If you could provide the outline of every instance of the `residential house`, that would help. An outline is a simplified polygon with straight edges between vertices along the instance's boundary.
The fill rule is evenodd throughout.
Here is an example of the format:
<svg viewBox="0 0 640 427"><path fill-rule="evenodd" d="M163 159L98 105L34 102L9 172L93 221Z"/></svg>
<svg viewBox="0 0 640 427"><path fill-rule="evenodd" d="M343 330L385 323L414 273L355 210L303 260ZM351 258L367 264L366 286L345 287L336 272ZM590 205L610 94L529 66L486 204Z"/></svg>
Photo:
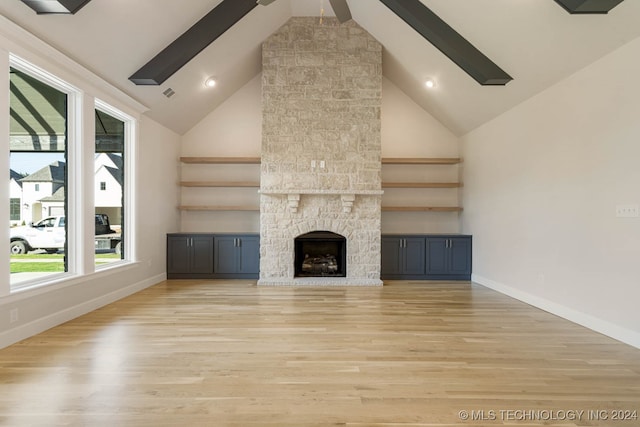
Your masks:
<svg viewBox="0 0 640 427"><path fill-rule="evenodd" d="M35 222L47 216L64 215L64 188L65 162L56 161L21 179L22 189L22 199L24 207L23 214L21 220L26 223Z"/></svg>
<svg viewBox="0 0 640 427"><path fill-rule="evenodd" d="M9 193L10 195L10 225L19 225L22 221L22 213L23 209L22 196L22 185L21 180L25 175L21 174L10 169Z"/></svg>
<svg viewBox="0 0 640 427"><path fill-rule="evenodd" d="M19 223L35 222L47 216L64 215L65 192L63 187L65 162L55 162L25 176L11 170L11 190L12 216L12 221ZM113 225L117 227L121 222L122 194L122 157L114 154L100 153L95 156L95 186L96 212L107 214ZM17 206L21 206L23 208L18 212Z"/></svg>
<svg viewBox="0 0 640 427"><path fill-rule="evenodd" d="M95 186L94 190L95 200L96 212L106 214L109 216L111 224L117 228L122 222L121 214L123 191L122 192L123 180L123 166L122 157L111 153L97 153L94 163L95 165Z"/></svg>

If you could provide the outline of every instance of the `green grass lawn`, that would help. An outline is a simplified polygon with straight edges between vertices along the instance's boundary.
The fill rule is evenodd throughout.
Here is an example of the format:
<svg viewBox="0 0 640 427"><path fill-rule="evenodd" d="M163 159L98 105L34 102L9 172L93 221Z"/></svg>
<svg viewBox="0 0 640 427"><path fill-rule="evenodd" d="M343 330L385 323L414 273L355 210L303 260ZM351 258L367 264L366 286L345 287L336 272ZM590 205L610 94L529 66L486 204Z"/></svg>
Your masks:
<svg viewBox="0 0 640 427"><path fill-rule="evenodd" d="M11 255L10 272L12 273L31 272L64 272L64 254L25 254L23 255ZM106 253L102 254L96 254L96 258L110 260L116 260L120 259L120 255L113 253ZM103 264L109 261L97 261L96 264Z"/></svg>
<svg viewBox="0 0 640 427"><path fill-rule="evenodd" d="M60 262L40 262L34 263L22 262L17 263L10 263L10 273L35 272L64 272L64 263Z"/></svg>
<svg viewBox="0 0 640 427"><path fill-rule="evenodd" d="M11 255L10 258L12 260L35 259L40 260L51 259L64 260L64 254L48 254L42 253L44 254L31 254ZM111 255L110 253L105 255Z"/></svg>

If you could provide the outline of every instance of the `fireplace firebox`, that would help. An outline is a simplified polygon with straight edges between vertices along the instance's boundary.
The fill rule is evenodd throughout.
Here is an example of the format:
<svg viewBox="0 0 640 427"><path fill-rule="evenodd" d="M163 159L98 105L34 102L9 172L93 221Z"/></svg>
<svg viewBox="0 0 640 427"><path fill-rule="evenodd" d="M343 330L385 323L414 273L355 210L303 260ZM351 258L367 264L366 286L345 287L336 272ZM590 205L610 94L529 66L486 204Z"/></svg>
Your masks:
<svg viewBox="0 0 640 427"><path fill-rule="evenodd" d="M313 231L299 236L294 239L294 269L295 277L346 277L346 238L338 234L327 231Z"/></svg>

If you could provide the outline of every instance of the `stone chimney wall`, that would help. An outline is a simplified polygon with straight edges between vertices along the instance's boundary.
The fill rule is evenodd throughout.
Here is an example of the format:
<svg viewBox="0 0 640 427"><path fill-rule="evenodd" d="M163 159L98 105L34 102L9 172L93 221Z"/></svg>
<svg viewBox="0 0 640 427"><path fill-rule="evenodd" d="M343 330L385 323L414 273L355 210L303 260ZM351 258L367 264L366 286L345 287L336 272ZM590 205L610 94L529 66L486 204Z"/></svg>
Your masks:
<svg viewBox="0 0 640 427"><path fill-rule="evenodd" d="M293 279L293 238L310 231L327 230L347 237L347 278L330 280L323 278L311 280L315 284L379 285L380 261L381 146L380 125L382 81L382 46L353 21L341 24L334 18L313 18L297 17L291 19L264 42L262 90L263 128L261 175L261 262L260 284L305 284L310 280Z"/></svg>

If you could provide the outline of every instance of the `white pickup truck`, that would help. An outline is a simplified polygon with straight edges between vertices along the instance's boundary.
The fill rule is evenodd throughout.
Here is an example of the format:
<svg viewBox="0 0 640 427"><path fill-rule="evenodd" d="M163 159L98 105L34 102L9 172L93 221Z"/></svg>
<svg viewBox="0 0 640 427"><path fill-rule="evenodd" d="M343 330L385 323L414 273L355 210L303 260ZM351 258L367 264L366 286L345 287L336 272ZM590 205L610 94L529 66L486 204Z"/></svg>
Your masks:
<svg viewBox="0 0 640 427"><path fill-rule="evenodd" d="M39 249L51 253L55 253L64 248L65 244L65 216L51 216L43 219L34 224L27 226L16 227L10 229L10 254L26 254L27 252ZM120 253L121 247L121 234L111 229L108 216L104 214L95 214L95 249L114 249L116 253Z"/></svg>

